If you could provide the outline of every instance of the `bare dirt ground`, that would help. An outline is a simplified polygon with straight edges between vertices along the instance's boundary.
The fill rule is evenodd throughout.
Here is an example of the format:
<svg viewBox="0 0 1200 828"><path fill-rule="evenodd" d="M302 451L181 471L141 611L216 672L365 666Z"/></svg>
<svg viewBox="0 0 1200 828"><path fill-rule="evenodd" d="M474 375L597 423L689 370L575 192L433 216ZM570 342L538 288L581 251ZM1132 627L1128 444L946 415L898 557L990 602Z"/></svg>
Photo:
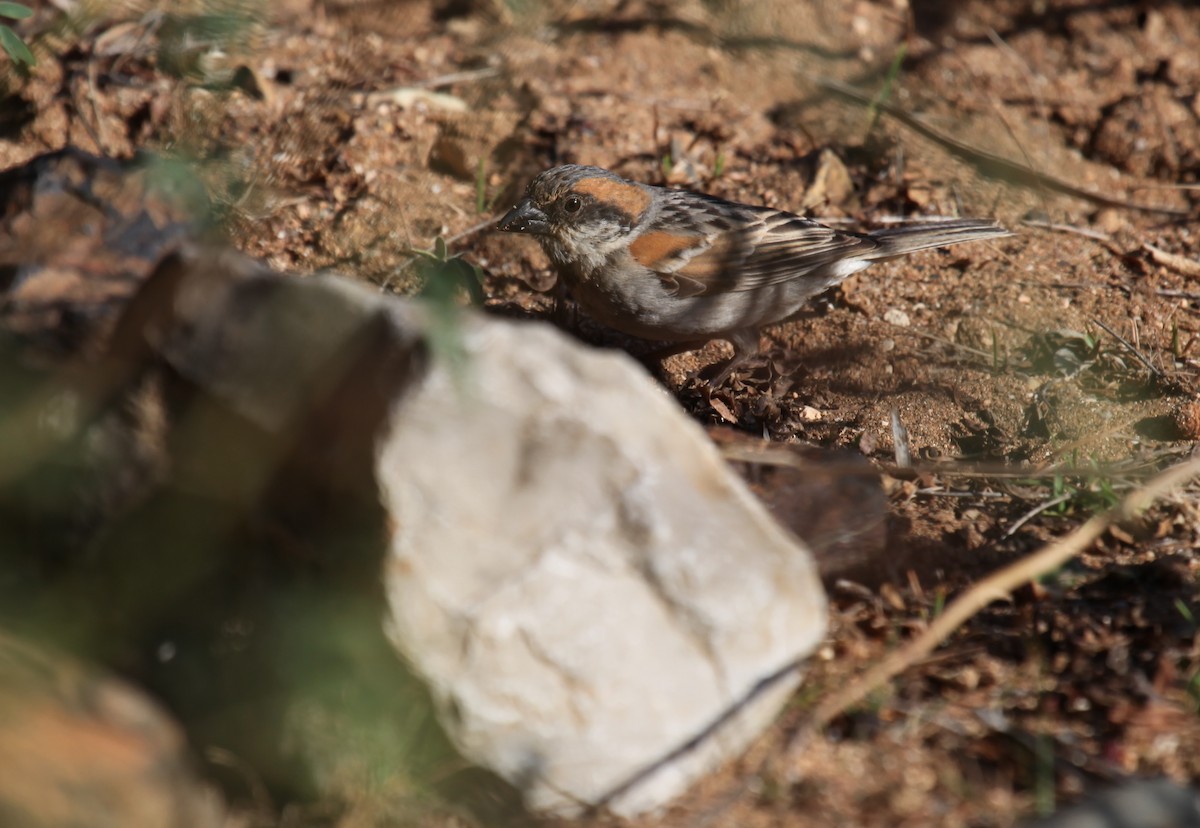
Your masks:
<svg viewBox="0 0 1200 828"><path fill-rule="evenodd" d="M1198 502L1195 493L1177 494L1135 522L1114 528L1072 564L970 620L943 648L835 723L790 767L794 779L761 772L815 705L926 625L947 599L981 576L1077 526L1156 470L1189 454L1200 431L1197 374L1200 347L1200 7L1190 3L985 0L970 2L560 2L421 0L393 3L290 0L253 13L231 3L111 4L61 19L48 7L28 24L41 60L28 79L9 71L0 124L0 170L66 145L125 158L143 149L181 160L211 193L214 220L242 250L287 270L333 269L399 293L420 290L410 251L432 248L438 237L483 271L489 311L550 318L552 274L533 243L486 230L536 172L560 162L595 163L641 181L674 184L865 227L923 214L993 216L1018 232L1014 238L924 253L865 272L815 302L808 318L764 331L765 358L710 396L696 372L726 354L722 342L669 360L659 376L698 421L777 441L845 448L879 465L887 499L886 544L852 573L829 560L834 623L801 692L766 742L647 825L1005 825L1074 800L1087 788L1135 775L1165 775L1188 785L1200 780ZM471 821L448 803L427 799L416 786L354 766L339 769L315 806L232 798L258 824L366 826ZM570 326L582 339L639 353L647 349L577 318ZM906 429L917 472L894 470L893 411Z"/></svg>

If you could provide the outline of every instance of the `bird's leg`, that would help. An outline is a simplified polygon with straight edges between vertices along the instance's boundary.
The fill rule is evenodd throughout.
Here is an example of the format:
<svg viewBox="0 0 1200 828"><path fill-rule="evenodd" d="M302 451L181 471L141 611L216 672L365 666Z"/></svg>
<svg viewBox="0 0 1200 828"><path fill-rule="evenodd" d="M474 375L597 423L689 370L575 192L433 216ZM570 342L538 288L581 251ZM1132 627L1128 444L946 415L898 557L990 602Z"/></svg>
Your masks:
<svg viewBox="0 0 1200 828"><path fill-rule="evenodd" d="M733 346L734 354L718 371L709 381L710 388L714 390L723 385L736 369L740 367L759 353L759 335L757 329L742 329L729 333L724 337Z"/></svg>

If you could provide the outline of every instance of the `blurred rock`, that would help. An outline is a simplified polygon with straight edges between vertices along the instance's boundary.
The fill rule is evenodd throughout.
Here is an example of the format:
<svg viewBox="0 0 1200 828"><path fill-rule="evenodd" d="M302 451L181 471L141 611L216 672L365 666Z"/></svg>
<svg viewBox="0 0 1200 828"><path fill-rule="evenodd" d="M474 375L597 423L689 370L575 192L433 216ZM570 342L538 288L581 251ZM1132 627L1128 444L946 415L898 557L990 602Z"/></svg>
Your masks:
<svg viewBox="0 0 1200 828"><path fill-rule="evenodd" d="M149 159L122 162L70 149L43 155L18 168L0 173L0 547L9 551L9 572L17 555L36 556L38 568L69 558L112 516L144 496L164 472L163 431L155 389L130 367L113 365L100 369L96 363L121 310L169 248L196 230L207 206L203 190L183 171Z"/></svg>
<svg viewBox="0 0 1200 828"><path fill-rule="evenodd" d="M1195 790L1182 787L1167 779L1134 780L1094 795L1084 802L1049 816L1024 823L1027 828L1200 828L1200 797Z"/></svg>
<svg viewBox="0 0 1200 828"><path fill-rule="evenodd" d="M0 634L0 802L3 825L15 828L86 825L90 828L161 828L166 825L202 828L231 825L216 794L196 781L184 757L184 741L179 730L158 708L138 692L120 682L91 673L72 661Z"/></svg>
<svg viewBox="0 0 1200 828"><path fill-rule="evenodd" d="M165 163L120 161L69 149L41 156L16 169L0 173L0 329L19 336L38 357L73 356L95 344L122 307L165 252L197 229L208 203L202 187L181 167L175 170Z"/></svg>
<svg viewBox="0 0 1200 828"><path fill-rule="evenodd" d="M887 499L880 483L879 472L861 453L800 445L772 443L726 428L709 428L709 436L720 446L733 466L779 522L803 540L811 551L824 581L830 583L840 578L862 579L862 570L877 570L886 545Z"/></svg>
<svg viewBox="0 0 1200 828"><path fill-rule="evenodd" d="M424 352L414 326L399 326L374 292L335 278L288 279L229 251L177 243L175 251L113 277L102 304L86 289L88 258L62 265L72 287L45 306L86 315L90 334L64 354L41 344L37 324L10 337L0 336L0 625L54 635L73 649L129 673L170 707L196 745L223 747L283 802L314 796L312 761L301 745L292 752L285 731L296 703L335 694L334 681L352 685L369 713L338 696L340 710L353 724L399 703L405 671L383 634L381 572L387 529L373 476L374 445L387 411L419 366ZM11 303L12 319L38 320ZM354 756L361 743L351 741L338 756ZM410 339L395 343L390 337L412 329Z"/></svg>
<svg viewBox="0 0 1200 828"><path fill-rule="evenodd" d="M133 342L139 338L178 373L259 428L276 434L313 416L315 406L361 368L375 374L379 400L390 399L406 386L423 353L417 312L404 302L384 300L379 294L344 278L317 275L291 279L233 251L188 246L165 258L125 312L114 338ZM336 408L350 420L361 415L355 405L366 401L352 396L335 399ZM329 432L344 436L357 431L350 423L329 425Z"/></svg>
<svg viewBox="0 0 1200 828"><path fill-rule="evenodd" d="M823 638L826 602L809 552L776 524L726 465L702 432L629 357L584 348L548 327L471 318L463 326L467 360L460 376L435 363L428 377L397 405L377 470L394 527L387 571L393 641L432 686L446 729L465 755L521 787L532 809L572 815L594 805L628 816L661 807L703 773L734 754L769 724L800 679L799 662Z"/></svg>

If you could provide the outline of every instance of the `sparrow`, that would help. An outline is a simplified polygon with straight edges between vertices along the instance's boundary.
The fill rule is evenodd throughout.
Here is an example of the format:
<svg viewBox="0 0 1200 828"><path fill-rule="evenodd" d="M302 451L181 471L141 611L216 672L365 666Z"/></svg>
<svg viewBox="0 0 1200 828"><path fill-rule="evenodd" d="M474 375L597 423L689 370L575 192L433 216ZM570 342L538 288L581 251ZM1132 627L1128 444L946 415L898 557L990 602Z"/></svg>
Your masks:
<svg viewBox="0 0 1200 828"><path fill-rule="evenodd" d="M711 383L716 388L758 350L759 328L792 318L811 298L872 264L924 249L1012 235L1007 229L983 219L951 219L861 233L837 230L800 215L776 209L739 203L692 191L653 186L631 181L599 167L571 164L543 171L530 183L523 198L497 223L498 230L535 236L568 290L590 315L614 330L642 338L699 347L711 339L726 339L735 352Z"/></svg>

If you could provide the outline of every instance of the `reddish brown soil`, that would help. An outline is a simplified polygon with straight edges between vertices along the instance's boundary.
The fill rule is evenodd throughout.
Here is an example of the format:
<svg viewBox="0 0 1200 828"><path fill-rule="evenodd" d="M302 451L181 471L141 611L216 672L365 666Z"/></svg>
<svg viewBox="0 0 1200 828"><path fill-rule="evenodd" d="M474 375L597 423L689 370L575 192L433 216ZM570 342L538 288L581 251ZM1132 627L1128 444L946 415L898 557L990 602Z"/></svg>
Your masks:
<svg viewBox="0 0 1200 828"><path fill-rule="evenodd" d="M1189 453L1200 428L1195 392L1199 347L1200 7L1190 3L981 0L961 3L613 0L531 3L515 0L282 3L217 35L189 26L208 6L198 1L164 18L135 2L64 28L46 10L20 30L39 43L41 61L28 80L9 71L0 170L66 144L121 157L146 149L182 158L213 193L217 216L240 248L282 269L333 269L401 293L419 289L410 250L431 248L438 236L485 273L488 309L513 316L550 317L549 263L529 240L492 234L485 226L539 170L560 162L596 163L645 182L677 184L862 227L921 214L994 216L1018 232L1014 238L924 253L867 271L815 302L808 318L764 331L765 358L709 398L697 371L727 353L721 342L669 360L659 376L697 420L774 440L851 448L885 468L894 458L891 412L898 413L922 473L887 476L887 548L851 581L832 585L833 624L802 691L766 744L645 825L1005 825L1132 773L1200 780L1197 504L1194 491L1178 494L1134 524L1115 529L1070 566L975 618L936 653L807 747L787 778L759 774L763 758L777 755L814 705L925 626L942 602L985 573L1067 532L1157 469ZM303 807L234 800L252 819L291 825L379 826L469 819L352 756L326 776L325 801ZM970 149L956 154L897 119L831 93L822 79L840 80ZM577 319L577 334L592 342L643 352L646 348ZM1103 197L1071 198L1039 174ZM414 88L451 96L454 112L438 99L407 100ZM993 155L1034 171L1021 177L987 162Z"/></svg>

